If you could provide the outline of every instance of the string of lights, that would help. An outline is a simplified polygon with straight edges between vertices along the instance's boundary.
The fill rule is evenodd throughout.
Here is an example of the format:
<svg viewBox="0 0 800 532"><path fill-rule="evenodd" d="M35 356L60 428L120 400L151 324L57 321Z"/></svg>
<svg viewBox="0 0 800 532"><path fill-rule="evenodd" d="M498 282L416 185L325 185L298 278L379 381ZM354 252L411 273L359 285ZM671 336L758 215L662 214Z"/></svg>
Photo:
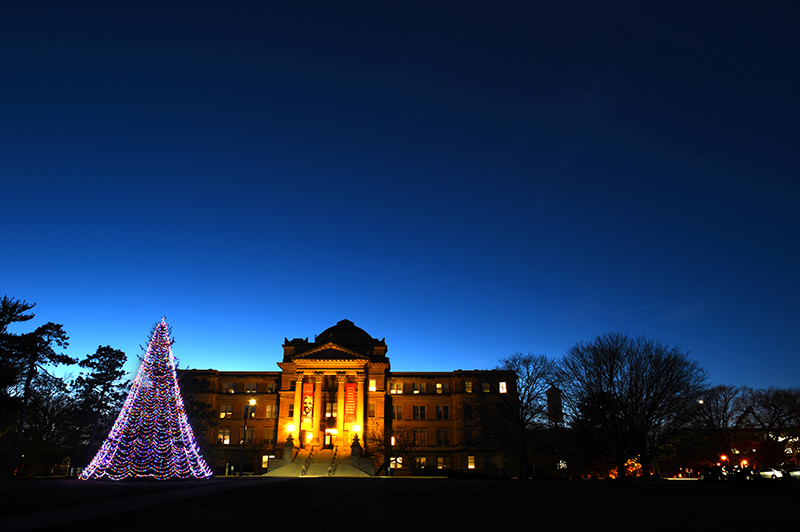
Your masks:
<svg viewBox="0 0 800 532"><path fill-rule="evenodd" d="M170 330L163 318L155 327L143 361L134 380L123 407L107 438L94 458L78 477L83 480L107 478L113 480L144 477L162 480L173 478L209 478L212 472L200 454L191 427L188 422L177 379L171 347Z"/></svg>

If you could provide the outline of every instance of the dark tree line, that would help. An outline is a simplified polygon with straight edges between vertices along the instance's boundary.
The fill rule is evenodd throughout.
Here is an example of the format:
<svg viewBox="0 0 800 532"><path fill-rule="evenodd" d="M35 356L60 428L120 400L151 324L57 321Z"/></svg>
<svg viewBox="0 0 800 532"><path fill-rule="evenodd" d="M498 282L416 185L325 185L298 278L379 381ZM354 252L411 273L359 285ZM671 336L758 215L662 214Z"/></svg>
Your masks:
<svg viewBox="0 0 800 532"><path fill-rule="evenodd" d="M528 478L528 463L535 463L534 454L546 451L582 464L585 470L613 471L623 480L633 465L645 474L659 473L659 464L683 460L687 464L712 464L724 457L728 466L746 464L759 467L797 466L800 435L800 390L772 388L762 390L731 386L709 386L706 373L686 352L645 337L632 337L619 333L607 333L588 343L578 342L558 361L539 356L517 354L501 361L499 368L513 370L517 376L516 394L505 400L503 423L494 424L503 448L516 458L521 478Z"/></svg>
<svg viewBox="0 0 800 532"><path fill-rule="evenodd" d="M0 301L0 475L51 473L68 459L72 466L83 466L85 455L91 457L96 450L98 434L105 437L119 410L127 383L123 382L125 355L122 351L102 346L93 354L88 355L79 365L88 370L76 378L55 376L51 373L52 367L77 365L78 360L59 352L68 346L68 337L62 325L50 322L24 333L13 333L8 329L11 324L28 322L35 317L30 311L36 304L4 296Z"/></svg>

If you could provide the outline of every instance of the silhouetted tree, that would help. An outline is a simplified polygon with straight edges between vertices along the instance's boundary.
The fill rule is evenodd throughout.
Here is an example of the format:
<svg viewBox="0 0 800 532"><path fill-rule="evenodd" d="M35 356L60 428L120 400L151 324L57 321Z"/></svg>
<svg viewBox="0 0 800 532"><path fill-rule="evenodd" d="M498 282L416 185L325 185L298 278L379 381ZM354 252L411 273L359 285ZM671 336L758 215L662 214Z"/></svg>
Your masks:
<svg viewBox="0 0 800 532"><path fill-rule="evenodd" d="M487 425L504 448L516 458L519 463L521 479L529 479L528 463L531 450L531 439L535 432L544 428L548 422L548 403L547 392L556 380L557 367L554 361L543 355L537 355L516 353L512 356L499 360L500 364L495 369L513 372L516 378L514 383L509 383L508 393L498 395L500 401L495 401L495 411L498 415L489 417Z"/></svg>
<svg viewBox="0 0 800 532"><path fill-rule="evenodd" d="M669 452L695 419L699 405L698 400L704 395L706 375L699 365L676 347L670 348L656 341L642 336L635 338L619 333L608 333L600 336L590 343L578 343L569 350L561 363L561 380L571 425L579 439L582 450L600 461L616 466L619 478L624 479L626 461L636 459L646 473L650 465Z"/></svg>
<svg viewBox="0 0 800 532"><path fill-rule="evenodd" d="M53 345L60 347L66 347L68 338L61 325L49 322L37 328L34 332L21 335L18 342L15 356L21 365L22 375L24 382L22 389L22 399L16 436L12 453L12 465L18 460L21 440L26 421L26 417L33 390L32 385L38 374L44 370L44 366L64 364L75 364L76 360L54 350Z"/></svg>
<svg viewBox="0 0 800 532"><path fill-rule="evenodd" d="M743 394L744 406L746 410L745 425L756 432L759 441L758 458L761 467L774 467L781 466L785 460L786 438L796 435L798 424L798 410L800 410L800 391L796 388L787 389L771 387L765 390L745 388Z"/></svg>
<svg viewBox="0 0 800 532"><path fill-rule="evenodd" d="M704 437L705 459L713 463L719 461L722 455L731 456L736 445L736 441L740 439L741 429L745 427L746 407L744 402L743 387L729 385L719 385L709 388L701 399L698 422Z"/></svg>
<svg viewBox="0 0 800 532"><path fill-rule="evenodd" d="M127 383L121 380L125 373L123 367L127 357L123 351L106 346L98 346L96 353L87 355L79 364L81 367L90 369L89 373L76 379L76 392L82 404L84 412L90 416L91 431L88 444L86 463L90 461L95 452L94 445L99 426L103 417L108 418L109 426L115 419L124 398Z"/></svg>

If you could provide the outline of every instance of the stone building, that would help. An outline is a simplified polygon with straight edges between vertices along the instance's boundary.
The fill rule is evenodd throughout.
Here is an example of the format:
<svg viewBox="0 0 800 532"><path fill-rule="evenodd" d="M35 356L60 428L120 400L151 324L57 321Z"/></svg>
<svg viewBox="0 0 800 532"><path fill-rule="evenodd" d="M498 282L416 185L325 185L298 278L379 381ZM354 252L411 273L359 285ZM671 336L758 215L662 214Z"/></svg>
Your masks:
<svg viewBox="0 0 800 532"><path fill-rule="evenodd" d="M313 342L303 339L284 340L284 359L277 364L281 371L249 372L206 370L183 370L182 376L205 382L206 392L194 396L195 400L208 404L218 416L218 422L206 436L220 456L234 457L244 438L248 451L245 471L264 472L272 455L284 464L328 451L342 459L349 456L352 448L368 460L362 468L370 474L386 472L386 466L394 470L392 474L407 474L438 470L498 470L503 464L487 418L502 419L494 405L504 404L514 396L515 375L501 370L482 370L443 372L392 372L385 341L374 338L349 320L343 320L316 336ZM221 472L226 463L217 463L215 470ZM226 462L229 467L236 460L229 458Z"/></svg>

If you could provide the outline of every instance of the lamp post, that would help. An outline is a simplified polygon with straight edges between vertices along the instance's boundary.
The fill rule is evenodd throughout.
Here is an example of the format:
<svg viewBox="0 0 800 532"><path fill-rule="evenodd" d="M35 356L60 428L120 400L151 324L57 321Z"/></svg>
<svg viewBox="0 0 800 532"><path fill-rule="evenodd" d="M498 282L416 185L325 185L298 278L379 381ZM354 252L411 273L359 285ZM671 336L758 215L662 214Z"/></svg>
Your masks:
<svg viewBox="0 0 800 532"><path fill-rule="evenodd" d="M249 405L246 405L244 414L244 427L242 441L242 448L240 468L239 473L239 477L243 476L244 459L245 453L245 449L247 434L247 421L250 416L250 412L251 408L255 406L256 402L254 398L249 400ZM253 408L253 412L255 411Z"/></svg>

